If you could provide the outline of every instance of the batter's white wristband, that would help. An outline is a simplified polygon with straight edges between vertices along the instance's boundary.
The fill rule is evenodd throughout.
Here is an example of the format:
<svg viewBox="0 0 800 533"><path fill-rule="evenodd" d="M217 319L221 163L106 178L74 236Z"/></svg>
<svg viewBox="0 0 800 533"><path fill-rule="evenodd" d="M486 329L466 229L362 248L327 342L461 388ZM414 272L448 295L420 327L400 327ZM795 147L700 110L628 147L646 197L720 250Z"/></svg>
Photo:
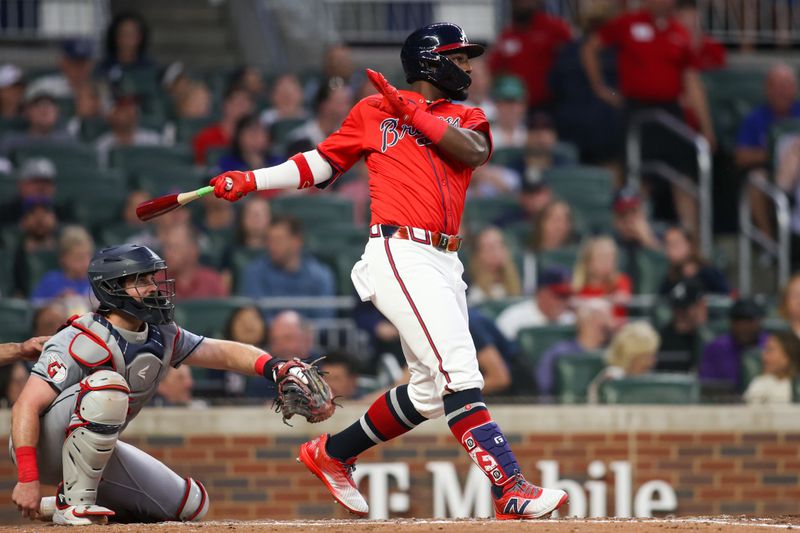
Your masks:
<svg viewBox="0 0 800 533"><path fill-rule="evenodd" d="M300 189L312 186L332 178L333 170L328 162L321 156L317 150L311 150L294 156L288 161L277 166L253 170L256 180L257 190L296 188Z"/></svg>

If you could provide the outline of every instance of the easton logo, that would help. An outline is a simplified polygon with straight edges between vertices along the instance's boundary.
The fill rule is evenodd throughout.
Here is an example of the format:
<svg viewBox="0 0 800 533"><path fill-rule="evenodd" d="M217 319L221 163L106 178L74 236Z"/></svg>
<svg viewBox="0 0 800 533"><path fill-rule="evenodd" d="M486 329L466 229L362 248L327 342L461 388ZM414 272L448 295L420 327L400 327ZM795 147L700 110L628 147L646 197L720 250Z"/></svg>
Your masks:
<svg viewBox="0 0 800 533"><path fill-rule="evenodd" d="M399 119L395 118L387 118L380 123L381 137L382 141L381 146L381 153L386 152L387 149L394 146L407 135L415 137L417 145L422 146L430 144L430 141L414 128L412 126L404 124L399 127ZM460 118L444 117L438 117L455 127L460 127Z"/></svg>

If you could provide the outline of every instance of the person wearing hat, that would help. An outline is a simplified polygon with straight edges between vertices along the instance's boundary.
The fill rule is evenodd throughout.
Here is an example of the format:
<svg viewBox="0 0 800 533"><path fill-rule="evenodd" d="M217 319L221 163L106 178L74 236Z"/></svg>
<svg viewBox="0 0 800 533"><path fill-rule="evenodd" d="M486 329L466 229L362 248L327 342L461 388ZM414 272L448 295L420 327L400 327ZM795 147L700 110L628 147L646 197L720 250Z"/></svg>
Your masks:
<svg viewBox="0 0 800 533"><path fill-rule="evenodd" d="M694 277L680 281L673 287L669 294L668 299L672 312L671 321L658 331L662 340L661 348L657 356L656 370L670 372L691 372L697 365L701 348L710 335L706 326L708 321L708 309L702 285Z"/></svg>
<svg viewBox="0 0 800 533"><path fill-rule="evenodd" d="M54 201L56 186L55 182L56 170L52 162L45 158L34 157L25 160L16 175L17 179L17 196L0 204L0 226L18 223L22 216L24 202L31 198L45 198Z"/></svg>
<svg viewBox="0 0 800 533"><path fill-rule="evenodd" d="M643 250L650 250L661 251L661 246L646 215L638 189L630 185L626 185L615 192L611 207L613 216L614 238L619 248L626 274L630 277L635 287L639 288L642 274L639 270L639 258Z"/></svg>
<svg viewBox="0 0 800 533"><path fill-rule="evenodd" d="M21 114L24 89L23 71L16 65L10 63L0 64L0 120L6 120L19 118Z"/></svg>
<svg viewBox="0 0 800 533"><path fill-rule="evenodd" d="M496 321L499 329L509 340L516 340L518 332L525 328L548 325L565 324L574 324L576 315L569 309L570 298L573 292L569 272L565 269L557 267L543 269L537 276L537 289L534 296L516 304L510 306L500 313Z"/></svg>
<svg viewBox="0 0 800 533"><path fill-rule="evenodd" d="M492 91L492 95L497 111L497 116L493 124L493 142L495 151L507 148L522 148L526 145L527 133L525 122L527 110L525 87L522 81L514 76L502 76L496 80Z"/></svg>
<svg viewBox="0 0 800 533"><path fill-rule="evenodd" d="M79 89L86 84L90 83L94 66L94 44L91 40L83 38L77 38L64 41L61 46L61 55L59 61L59 72L35 79L31 84L31 88L35 90L45 90L58 99L69 99L74 98Z"/></svg>
<svg viewBox="0 0 800 533"><path fill-rule="evenodd" d="M28 256L33 253L48 252L56 252L57 242L58 221L51 198L34 196L23 199L19 221L20 233L12 262L12 272L14 292L16 296L26 297L32 288L31 271L28 265Z"/></svg>
<svg viewBox="0 0 800 533"><path fill-rule="evenodd" d="M12 132L5 135L0 146L0 154L10 154L17 149L43 143L69 143L74 142L74 138L65 131L59 128L59 109L55 97L47 88L31 86L26 89L24 97L24 114L28 127L24 132Z"/></svg>
<svg viewBox="0 0 800 533"><path fill-rule="evenodd" d="M116 96L113 104L107 115L107 121L111 130L101 136L94 142L98 153L99 160L102 166L107 166L110 152L114 148L120 146L157 146L162 144L162 137L158 132L139 127L139 104L136 95L129 92L119 92Z"/></svg>
<svg viewBox="0 0 800 533"><path fill-rule="evenodd" d="M768 334L762 327L762 320L764 316L764 310L753 298L741 298L734 303L729 312L730 331L721 335L705 346L699 368L698 373L701 380L723 384L730 387L731 391L743 392L741 365L742 354L753 348L763 348L767 338Z"/></svg>

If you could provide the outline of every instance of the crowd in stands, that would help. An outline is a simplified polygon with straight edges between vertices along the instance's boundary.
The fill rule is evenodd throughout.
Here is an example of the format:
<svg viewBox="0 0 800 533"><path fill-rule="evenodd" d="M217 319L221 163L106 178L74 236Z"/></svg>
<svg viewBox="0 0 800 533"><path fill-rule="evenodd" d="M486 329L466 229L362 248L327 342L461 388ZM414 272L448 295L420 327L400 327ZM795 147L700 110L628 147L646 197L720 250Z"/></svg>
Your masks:
<svg viewBox="0 0 800 533"><path fill-rule="evenodd" d="M740 176L759 174L772 179L794 200L793 232L800 236L800 142L795 135L774 144L771 128L783 118L800 117L796 71L780 63L765 76L763 103L746 114L732 147L717 136L700 72L725 68L725 49L698 29L696 7L688 0L643 0L641 10L616 12L614 2L595 2L577 28L545 12L538 0L513 0L510 21L483 58L473 60L469 104L481 106L492 123L494 156L473 174L462 229L470 325L487 394L551 401L612 402L611 385L648 376L680 377L706 398L742 399L751 403L793 401L800 359L800 274L793 277L778 298L740 298L715 259L699 253L697 204L680 189L652 179L641 190L624 181L623 134L639 111L661 111L703 133L720 158L728 157ZM135 206L157 195L199 187L219 171L268 167L316 145L338 128L355 101L373 92L345 45L330 46L321 73L266 75L249 65L227 72L195 73L180 63L161 65L150 55L148 25L135 13L120 13L111 23L104 46L85 40L67 40L52 72L25 72L13 63L0 65L0 303L26 299L32 310L29 334L51 335L69 315L92 308L86 270L95 248L127 241L150 246L164 257L176 282L178 318L186 328L259 346L278 357L325 358L321 363L336 394L346 399L367 398L372 391L403 378L404 359L398 332L374 307L355 298L349 274L367 238L369 190L365 166L357 165L324 192L268 191L232 205L209 197L144 224L136 218ZM209 371L200 375L179 367L161 385L157 405L201 406L205 399L265 399L273 393L260 381ZM644 156L664 160L687 179L696 180L692 152L654 127L644 133ZM0 393L11 403L24 377L24 364L0 369ZM757 225L769 236L776 232L766 199L754 192L750 199ZM320 304L271 306L270 299L300 297ZM337 328L356 330L358 342L342 343ZM336 304L337 297L347 297L353 306Z"/></svg>

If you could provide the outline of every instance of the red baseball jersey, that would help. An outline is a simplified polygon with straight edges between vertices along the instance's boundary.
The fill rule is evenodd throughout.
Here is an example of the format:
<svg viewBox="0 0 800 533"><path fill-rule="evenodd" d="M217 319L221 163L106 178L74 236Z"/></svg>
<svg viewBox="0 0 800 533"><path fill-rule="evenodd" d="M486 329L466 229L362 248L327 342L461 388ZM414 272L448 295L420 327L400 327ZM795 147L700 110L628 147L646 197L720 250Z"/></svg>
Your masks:
<svg viewBox="0 0 800 533"><path fill-rule="evenodd" d="M697 68L698 60L691 43L691 38L687 29L674 19L665 19L664 24L657 24L652 15L647 11L637 11L621 15L605 24L600 30L599 35L604 44L619 47L619 67L621 91L625 97L650 102L676 102L683 91L683 73L690 68Z"/></svg>
<svg viewBox="0 0 800 533"><path fill-rule="evenodd" d="M411 126L400 124L398 119L372 105L380 102L381 96L372 94L355 105L339 129L316 147L319 152L335 170L332 182L364 156L368 170L371 205L371 224L403 225L452 234L458 233L466 195L473 169L447 157ZM490 126L482 110L458 104L442 99L427 103L420 94L409 91L399 91L403 96L417 102L422 109L446 121L452 126L471 129L485 133L491 146Z"/></svg>
<svg viewBox="0 0 800 533"><path fill-rule="evenodd" d="M503 31L490 52L488 60L493 75L508 74L514 75L524 80L527 88L529 106L538 106L549 102L552 96L548 83L548 77L559 48L573 39L569 26L561 19L541 12L534 15L528 28L521 30L513 25Z"/></svg>

